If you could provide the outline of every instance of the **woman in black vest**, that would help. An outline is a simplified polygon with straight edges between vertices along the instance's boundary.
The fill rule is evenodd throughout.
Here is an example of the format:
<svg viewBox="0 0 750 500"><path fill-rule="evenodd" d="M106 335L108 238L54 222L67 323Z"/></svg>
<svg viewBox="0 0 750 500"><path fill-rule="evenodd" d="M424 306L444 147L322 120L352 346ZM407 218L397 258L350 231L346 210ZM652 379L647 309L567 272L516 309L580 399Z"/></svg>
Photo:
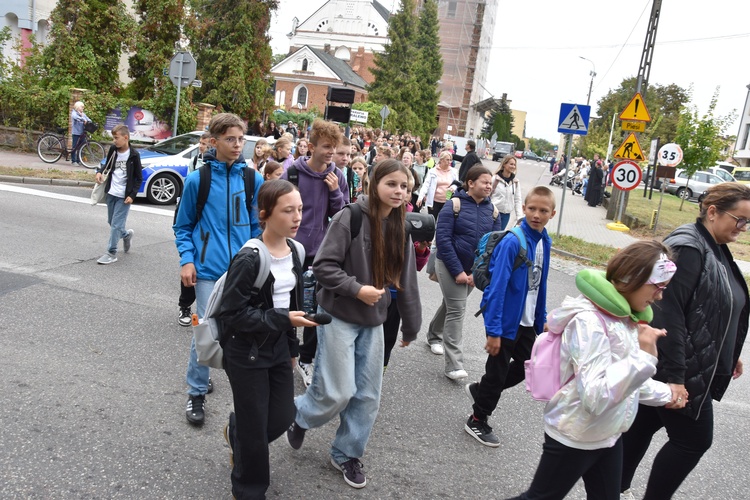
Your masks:
<svg viewBox="0 0 750 500"><path fill-rule="evenodd" d="M656 456L643 499L669 499L711 446L713 437L713 415L712 400L720 401L731 380L742 375L743 367L740 354L747 333L750 302L747 285L726 244L737 240L741 232L747 231L750 218L750 187L733 181L709 187L696 222L679 227L663 241L677 254L677 271L665 292L659 308L655 308L652 326L667 329L667 335L658 341L659 361L655 378L672 386L674 401L663 408L640 406L634 424L623 437L624 452L621 490L626 498L633 498L630 487L635 470L648 448L653 434L664 426L670 438ZM669 409L677 403L686 403L684 409Z"/></svg>

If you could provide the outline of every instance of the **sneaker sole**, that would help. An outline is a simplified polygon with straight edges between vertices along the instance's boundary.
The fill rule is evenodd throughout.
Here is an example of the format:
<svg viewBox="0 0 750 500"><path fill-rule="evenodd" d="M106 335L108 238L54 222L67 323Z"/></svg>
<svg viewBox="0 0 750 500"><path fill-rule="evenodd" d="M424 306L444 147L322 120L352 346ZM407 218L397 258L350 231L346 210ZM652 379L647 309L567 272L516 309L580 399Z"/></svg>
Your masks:
<svg viewBox="0 0 750 500"><path fill-rule="evenodd" d="M300 376L306 388L310 386L312 381L312 377L311 376L309 381L307 380L307 376L302 368L300 366L298 361L295 365L295 370Z"/></svg>
<svg viewBox="0 0 750 500"><path fill-rule="evenodd" d="M495 448L499 447L501 444L500 442L496 443L493 443L487 442L481 439L471 428L468 424L465 424L464 429L468 434L477 440L477 441L483 445L490 447Z"/></svg>
<svg viewBox="0 0 750 500"><path fill-rule="evenodd" d="M229 447L229 451L230 459L229 457L230 467L234 467L233 455L233 451L231 443L230 443L228 434L229 424L227 423L224 428L223 434L224 434L225 441L226 441Z"/></svg>
<svg viewBox="0 0 750 500"><path fill-rule="evenodd" d="M334 468L342 473L344 479L346 483L352 487L358 489L366 487L366 476L364 482L360 484L351 482L347 477L342 467L331 457L331 463Z"/></svg>
<svg viewBox="0 0 750 500"><path fill-rule="evenodd" d="M475 399L471 391L471 386L478 382L472 382L474 383L469 383L464 386L465 392L472 403L472 404L475 403Z"/></svg>

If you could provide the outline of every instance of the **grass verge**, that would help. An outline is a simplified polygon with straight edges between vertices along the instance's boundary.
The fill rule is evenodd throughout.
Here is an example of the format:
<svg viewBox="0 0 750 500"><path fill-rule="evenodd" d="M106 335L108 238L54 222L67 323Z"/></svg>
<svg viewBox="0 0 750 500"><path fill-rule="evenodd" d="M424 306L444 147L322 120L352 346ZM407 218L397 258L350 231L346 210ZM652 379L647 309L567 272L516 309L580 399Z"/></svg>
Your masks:
<svg viewBox="0 0 750 500"><path fill-rule="evenodd" d="M0 175L35 178L58 179L74 180L79 181L89 181L94 182L95 178L93 171L63 171L51 168L49 169L40 169L13 167L0 166Z"/></svg>
<svg viewBox="0 0 750 500"><path fill-rule="evenodd" d="M563 235L558 237L554 235L551 235L553 248L588 259L592 262L582 261L586 265L593 265L601 267L605 267L608 260L619 250L609 246L590 243L575 237Z"/></svg>

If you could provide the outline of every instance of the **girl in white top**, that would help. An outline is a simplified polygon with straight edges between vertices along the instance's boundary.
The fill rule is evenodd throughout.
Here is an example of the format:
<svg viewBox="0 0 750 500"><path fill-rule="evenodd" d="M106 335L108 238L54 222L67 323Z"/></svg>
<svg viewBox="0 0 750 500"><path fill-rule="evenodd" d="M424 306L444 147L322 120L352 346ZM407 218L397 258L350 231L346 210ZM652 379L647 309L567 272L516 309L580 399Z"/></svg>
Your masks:
<svg viewBox="0 0 750 500"><path fill-rule="evenodd" d="M515 210L516 219L522 217L521 189L518 180L515 176L517 166L516 159L513 155L506 155L503 159L493 179L491 201L498 210L502 228L507 227L510 217L511 211Z"/></svg>
<svg viewBox="0 0 750 500"><path fill-rule="evenodd" d="M418 196L417 205L420 209L425 199L428 212L436 218L448 199L447 194L448 191L453 191L453 183L458 181L458 170L451 167L452 159L452 154L446 150L440 154L438 165L427 172Z"/></svg>

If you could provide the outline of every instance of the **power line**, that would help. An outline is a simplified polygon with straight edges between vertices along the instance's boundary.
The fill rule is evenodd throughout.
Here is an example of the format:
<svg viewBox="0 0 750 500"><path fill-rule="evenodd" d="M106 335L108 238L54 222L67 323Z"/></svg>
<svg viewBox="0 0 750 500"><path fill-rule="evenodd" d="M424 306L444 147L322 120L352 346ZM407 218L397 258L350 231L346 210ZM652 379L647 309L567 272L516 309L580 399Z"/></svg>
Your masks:
<svg viewBox="0 0 750 500"><path fill-rule="evenodd" d="M515 50L578 50L605 49L621 47L621 44L609 44L607 45L573 46L562 47L560 46L491 46L492 49ZM676 44L709 41L718 41L722 40L749 37L750 33L740 33L736 34L716 36L712 37L696 38L685 39L656 42L656 45L672 45ZM636 43L626 44L623 46L638 47L642 44Z"/></svg>

